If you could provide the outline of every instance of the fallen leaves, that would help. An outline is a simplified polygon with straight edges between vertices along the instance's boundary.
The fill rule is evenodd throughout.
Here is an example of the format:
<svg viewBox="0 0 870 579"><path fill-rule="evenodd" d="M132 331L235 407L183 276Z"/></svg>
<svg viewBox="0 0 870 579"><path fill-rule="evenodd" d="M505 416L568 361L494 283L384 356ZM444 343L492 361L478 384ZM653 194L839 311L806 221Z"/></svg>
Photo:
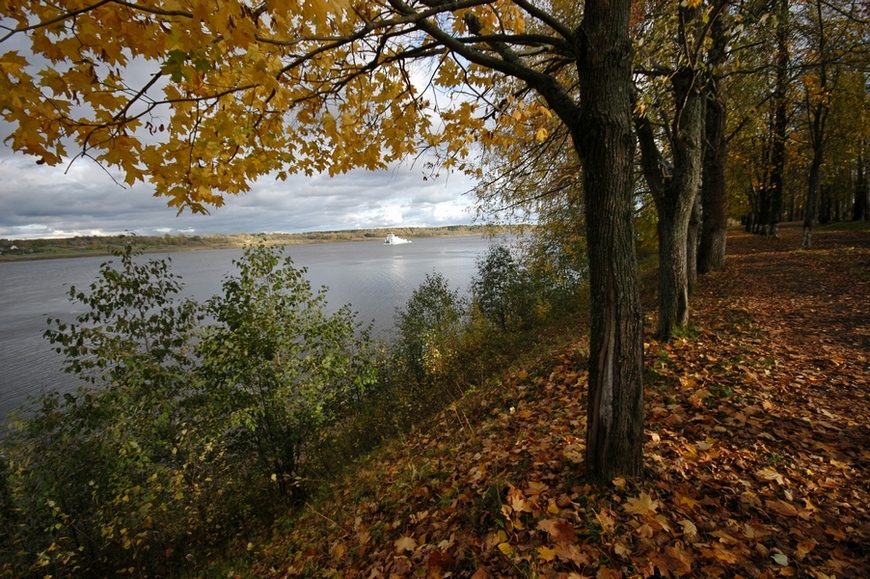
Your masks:
<svg viewBox="0 0 870 579"><path fill-rule="evenodd" d="M444 414L423 436L412 437L368 461L355 476L337 489L329 519L303 516L273 547L264 576L296 577L306 573L347 577L413 576L490 578L533 576L563 579L622 577L861 577L870 563L870 450L870 404L865 393L870 341L861 342L845 325L849 318L827 315L819 287L849 303L850 315L870 316L870 283L856 281L841 262L824 263L806 252L770 253L754 252L729 256L729 270L703 279L693 310L699 330L696 337L665 344L649 339L645 348L647 363L645 478L639 482L620 478L601 488L583 484L586 377L581 345L572 345L541 364L504 375L502 389L483 391L461 402L467 414L481 416L471 438ZM763 239L738 237L733 246L763 244ZM763 267L778 274L752 275L747 270ZM852 257L870 264L870 249ZM814 316L803 317L807 303L813 303Z"/></svg>
<svg viewBox="0 0 870 579"><path fill-rule="evenodd" d="M650 495L645 492L641 492L639 496L637 497L627 499L625 509L629 513L643 516L653 514L660 505L658 501L652 499Z"/></svg>

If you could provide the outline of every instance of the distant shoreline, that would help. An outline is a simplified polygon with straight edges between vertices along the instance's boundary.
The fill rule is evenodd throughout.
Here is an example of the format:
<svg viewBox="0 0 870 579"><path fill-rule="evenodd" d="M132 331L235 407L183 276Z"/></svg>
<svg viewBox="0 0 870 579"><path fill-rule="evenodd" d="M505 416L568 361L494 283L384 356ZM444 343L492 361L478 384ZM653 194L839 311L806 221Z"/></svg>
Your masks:
<svg viewBox="0 0 870 579"><path fill-rule="evenodd" d="M110 255L113 250L132 244L146 253L155 253L243 248L248 245L260 242L270 245L299 245L306 244L384 240L389 232L409 239L429 237L447 237L496 234L503 229L482 225L457 225L440 227L407 227L343 230L302 233L255 233L184 235L144 236L126 235L104 236L83 236L55 239L9 240L0 238L0 263L5 262L71 258Z"/></svg>

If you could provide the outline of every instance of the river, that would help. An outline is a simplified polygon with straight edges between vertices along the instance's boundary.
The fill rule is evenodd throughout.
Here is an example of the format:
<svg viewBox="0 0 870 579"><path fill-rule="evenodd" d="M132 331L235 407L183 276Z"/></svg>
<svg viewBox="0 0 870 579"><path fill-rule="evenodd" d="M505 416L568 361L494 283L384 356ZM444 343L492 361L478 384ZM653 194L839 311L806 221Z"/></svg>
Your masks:
<svg viewBox="0 0 870 579"><path fill-rule="evenodd" d="M403 306L428 273L439 272L460 292L467 291L476 269L476 258L485 252L490 242L482 237L441 237L416 239L411 244L387 245L380 241L367 241L290 246L284 252L293 258L294 266L308 268L307 276L313 290L326 285L330 311L349 303L358 314L358 320L365 323L372 322L376 337L388 337L396 309ZM70 390L79 384L75 378L62 372L62 358L42 336L47 327L46 318L53 317L72 322L83 306L68 301L69 285L85 290L96 278L100 265L110 257L79 258L0 263L0 423L9 412L26 404L28 397L51 389ZM184 294L202 302L221 291L222 280L236 270L231 262L241 256L242 250L213 250L147 255L148 259L171 258L171 271L182 278Z"/></svg>

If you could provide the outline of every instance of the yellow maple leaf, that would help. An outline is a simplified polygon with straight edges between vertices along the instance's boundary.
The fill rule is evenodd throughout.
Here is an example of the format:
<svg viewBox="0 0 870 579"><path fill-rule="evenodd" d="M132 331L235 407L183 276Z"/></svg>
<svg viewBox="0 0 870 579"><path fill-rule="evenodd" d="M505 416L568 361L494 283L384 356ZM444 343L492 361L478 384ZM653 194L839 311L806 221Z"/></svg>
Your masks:
<svg viewBox="0 0 870 579"><path fill-rule="evenodd" d="M556 555L554 549L544 546L542 546L537 549L538 558L544 561L553 561Z"/></svg>
<svg viewBox="0 0 870 579"><path fill-rule="evenodd" d="M660 505L660 501L653 500L649 494L645 492L641 492L639 496L637 497L627 499L625 509L628 513L640 515L642 516L654 513Z"/></svg>
<svg viewBox="0 0 870 579"><path fill-rule="evenodd" d="M395 548L397 552L408 551L414 551L417 546L417 541L412 537L408 536L404 536L394 542Z"/></svg>

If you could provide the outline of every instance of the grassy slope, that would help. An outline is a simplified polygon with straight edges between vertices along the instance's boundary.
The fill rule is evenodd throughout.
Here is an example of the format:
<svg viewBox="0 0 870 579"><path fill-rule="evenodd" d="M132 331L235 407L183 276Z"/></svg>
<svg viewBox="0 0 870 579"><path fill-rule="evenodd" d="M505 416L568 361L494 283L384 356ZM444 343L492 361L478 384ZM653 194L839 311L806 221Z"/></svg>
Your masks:
<svg viewBox="0 0 870 579"><path fill-rule="evenodd" d="M785 226L776 240L732 232L726 270L703 277L693 303L693 331L670 344L647 342L645 481L616 480L606 488L593 488L583 482L586 381L582 338L540 356L527 356L497 380L452 405L435 420L365 460L299 514L278 522L271 537L245 538L235 556L227 555L209 571L224 577L514 577L747 576L864 577L870 561L870 401L867 397L870 345L870 230L866 224L818 228L813 252L799 251L800 230Z"/></svg>

